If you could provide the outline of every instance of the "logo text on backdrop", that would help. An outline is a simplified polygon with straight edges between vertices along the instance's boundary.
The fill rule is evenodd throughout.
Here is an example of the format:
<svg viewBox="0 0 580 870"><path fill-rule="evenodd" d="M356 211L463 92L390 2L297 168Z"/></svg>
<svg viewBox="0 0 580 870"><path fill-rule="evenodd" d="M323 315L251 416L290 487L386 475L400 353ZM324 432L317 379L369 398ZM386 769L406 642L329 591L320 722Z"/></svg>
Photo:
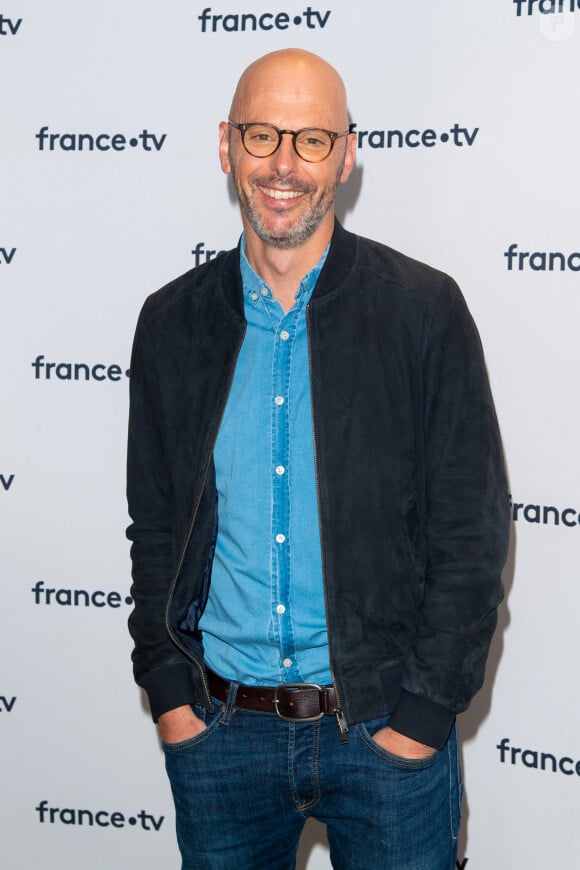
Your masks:
<svg viewBox="0 0 580 870"><path fill-rule="evenodd" d="M38 151L53 151L57 150L66 151L125 151L128 145L132 148L140 148L145 151L160 151L166 141L167 133L158 136L145 128L138 134L131 137L121 133L101 133L97 134L68 132L64 133L55 133L49 132L49 126L43 126L35 136L38 141Z"/></svg>
<svg viewBox="0 0 580 870"><path fill-rule="evenodd" d="M7 36L16 35L22 23L23 19L13 20L1 14L0 15L0 36Z"/></svg>
<svg viewBox="0 0 580 870"><path fill-rule="evenodd" d="M561 773L567 776L580 775L580 762L568 756L558 757L552 753L539 751L535 749L525 749L515 746L510 746L510 738L504 737L496 747L499 751L500 763L506 763L506 759L512 765L520 764L531 769Z"/></svg>
<svg viewBox="0 0 580 870"><path fill-rule="evenodd" d="M0 247L0 264L11 265L12 261L17 250L15 247L9 249L4 247Z"/></svg>
<svg viewBox="0 0 580 870"><path fill-rule="evenodd" d="M206 247L206 243L202 241L196 243L195 247L191 252L195 259L195 267L205 262L208 262L213 259L224 251Z"/></svg>
<svg viewBox="0 0 580 870"><path fill-rule="evenodd" d="M305 25L309 29L324 29L331 14L331 10L319 11L309 6L301 14L292 15L284 11L275 13L267 12L260 14L246 12L229 14L213 13L211 7L206 7L198 17L201 24L201 32L205 33L222 31L229 32L246 32L279 30L284 31L293 26L298 27Z"/></svg>
<svg viewBox="0 0 580 870"><path fill-rule="evenodd" d="M513 271L515 267L519 271L523 271L528 268L533 271L563 271L567 269L571 271L580 272L580 251L576 251L570 254L565 254L559 251L518 251L518 243L512 243L504 253L507 263L507 271Z"/></svg>
<svg viewBox="0 0 580 870"><path fill-rule="evenodd" d="M509 502L514 522L516 522L523 518L527 522L533 524L538 524L557 526L562 525L569 528L580 526L580 512L575 508L570 508L560 509L552 505L529 504L523 503L513 502L511 494L509 496Z"/></svg>
<svg viewBox="0 0 580 870"><path fill-rule="evenodd" d="M449 143L457 147L472 147L479 132L479 127L474 127L471 131L466 127L462 127L457 123L447 130L440 133L430 128L422 130L416 129L405 131L394 129L357 130L357 123L352 123L349 130L357 135L357 147L361 149L368 146L372 149L386 149L407 147L412 148L424 147L431 148L440 143L445 144Z"/></svg>
<svg viewBox="0 0 580 870"><path fill-rule="evenodd" d="M43 580L38 580L31 589L36 605L48 605L57 604L61 606L87 607L91 606L99 608L109 607L115 609L119 608L123 602L130 606L133 602L131 596L124 596L116 591L106 592L102 590L89 591L81 588L65 588L47 587Z"/></svg>
<svg viewBox="0 0 580 870"><path fill-rule="evenodd" d="M512 0L516 8L516 16L519 17L526 15L531 16L537 12L544 15L551 15L560 14L568 12L572 13L580 10L580 0Z"/></svg>
<svg viewBox="0 0 580 870"><path fill-rule="evenodd" d="M119 381L125 376L130 377L130 369L124 370L119 364L107 364L101 363L91 364L79 362L54 362L46 361L44 354L39 354L31 364L35 372L34 377L38 379L50 380L54 376L57 380L74 381L87 381L91 380L102 381L108 380Z"/></svg>
<svg viewBox="0 0 580 870"><path fill-rule="evenodd" d="M39 822L43 823L47 822L54 824L58 822L65 825L91 826L123 828L127 825L134 826L140 826L142 830L151 831L159 831L164 820L164 816L156 817L142 809L130 817L119 811L93 810L70 808L61 808L49 805L47 800L42 800L35 809L38 815Z"/></svg>

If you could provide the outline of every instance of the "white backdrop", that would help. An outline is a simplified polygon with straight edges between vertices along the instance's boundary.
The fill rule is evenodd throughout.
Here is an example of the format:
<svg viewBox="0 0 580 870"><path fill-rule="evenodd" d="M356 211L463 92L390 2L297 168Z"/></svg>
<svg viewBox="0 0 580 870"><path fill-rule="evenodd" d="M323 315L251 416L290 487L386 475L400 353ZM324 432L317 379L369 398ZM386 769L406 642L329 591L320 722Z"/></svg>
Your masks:
<svg viewBox="0 0 580 870"><path fill-rule="evenodd" d="M580 496L577 320L580 314L580 233L578 85L580 70L580 0L405 0L341 2L223 2L209 7L186 0L103 0L98 4L68 0L9 0L0 14L0 231L1 375L0 508L2 512L0 611L0 855L6 870L157 870L178 867L171 800L154 728L131 674L127 631L129 568L124 491L124 462L129 352L137 313L146 295L215 251L235 245L240 229L238 212L217 160L217 122L226 117L235 81L250 60L277 47L300 46L320 53L338 67L348 84L350 112L360 134L358 169L340 198L340 214L348 228L383 241L449 272L460 282L482 334L506 448L514 506L513 543L506 579L507 592L484 689L460 723L466 788L465 819L459 865L472 870L541 870L580 866L580 743L578 723L578 556ZM302 870L330 867L321 831L313 827L300 853Z"/></svg>

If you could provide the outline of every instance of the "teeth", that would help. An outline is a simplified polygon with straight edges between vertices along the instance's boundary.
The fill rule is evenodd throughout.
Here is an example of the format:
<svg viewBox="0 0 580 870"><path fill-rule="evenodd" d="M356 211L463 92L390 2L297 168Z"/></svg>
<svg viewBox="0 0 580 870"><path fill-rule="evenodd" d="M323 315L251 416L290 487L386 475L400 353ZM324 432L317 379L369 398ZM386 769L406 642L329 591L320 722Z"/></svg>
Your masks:
<svg viewBox="0 0 580 870"><path fill-rule="evenodd" d="M284 191L276 189L268 188L262 188L265 193L269 196L276 199L281 200L287 200L299 197L304 194L300 191Z"/></svg>

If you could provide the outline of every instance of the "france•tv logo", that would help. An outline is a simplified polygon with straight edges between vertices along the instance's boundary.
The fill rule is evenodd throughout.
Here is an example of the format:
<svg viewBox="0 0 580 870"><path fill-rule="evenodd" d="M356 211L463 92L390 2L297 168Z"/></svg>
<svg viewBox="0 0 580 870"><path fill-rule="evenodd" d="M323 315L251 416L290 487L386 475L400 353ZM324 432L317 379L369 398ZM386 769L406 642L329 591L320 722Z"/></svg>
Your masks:
<svg viewBox="0 0 580 870"><path fill-rule="evenodd" d="M282 11L276 13L268 12L258 14L246 12L229 14L213 13L211 7L206 7L198 17L201 24L201 33L215 33L219 31L230 32L243 32L270 31L274 30L285 31L292 27L301 27L305 25L308 30L324 29L331 15L331 9L323 12L314 9L310 5L299 14L292 14Z"/></svg>

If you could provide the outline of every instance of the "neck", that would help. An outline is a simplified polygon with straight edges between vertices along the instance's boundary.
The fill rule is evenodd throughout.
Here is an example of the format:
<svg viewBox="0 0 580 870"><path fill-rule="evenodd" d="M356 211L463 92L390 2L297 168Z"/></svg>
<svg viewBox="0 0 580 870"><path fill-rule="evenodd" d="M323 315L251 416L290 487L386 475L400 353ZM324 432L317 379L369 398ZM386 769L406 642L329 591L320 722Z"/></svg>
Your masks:
<svg viewBox="0 0 580 870"><path fill-rule="evenodd" d="M323 232L317 232L305 243L296 247L287 249L276 248L260 239L250 227L245 226L246 256L253 269L269 286L275 299L279 302L285 312L289 311L294 303L295 297L302 279L319 261L331 239L333 224L329 227L325 227Z"/></svg>

